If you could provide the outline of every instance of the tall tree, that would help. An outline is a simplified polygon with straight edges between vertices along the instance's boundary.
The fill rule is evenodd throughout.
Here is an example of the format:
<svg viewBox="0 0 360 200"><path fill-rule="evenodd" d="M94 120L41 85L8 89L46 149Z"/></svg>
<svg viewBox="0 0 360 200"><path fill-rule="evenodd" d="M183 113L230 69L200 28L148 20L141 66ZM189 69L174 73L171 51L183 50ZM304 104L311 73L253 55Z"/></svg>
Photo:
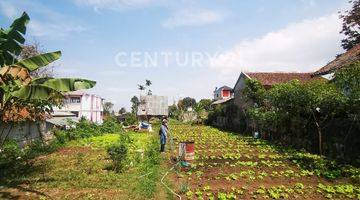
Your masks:
<svg viewBox="0 0 360 200"><path fill-rule="evenodd" d="M114 104L111 102L105 102L104 105L104 115L107 115L108 116L112 113Z"/></svg>
<svg viewBox="0 0 360 200"><path fill-rule="evenodd" d="M146 80L146 84L144 84L148 87L152 85L152 82L150 80Z"/></svg>
<svg viewBox="0 0 360 200"><path fill-rule="evenodd" d="M146 89L144 85L138 84L138 89L140 92L139 98L141 96L142 92Z"/></svg>
<svg viewBox="0 0 360 200"><path fill-rule="evenodd" d="M196 100L193 98L189 97L185 97L185 98L181 100L181 104L179 106L180 109L185 110L189 108L194 108L196 105Z"/></svg>
<svg viewBox="0 0 360 200"><path fill-rule="evenodd" d="M174 119L179 119L181 112L175 104L172 105L168 107L169 117L173 118Z"/></svg>
<svg viewBox="0 0 360 200"><path fill-rule="evenodd" d="M199 110L203 110L208 111L210 110L212 101L209 99L201 99L196 105L196 106L198 109Z"/></svg>
<svg viewBox="0 0 360 200"><path fill-rule="evenodd" d="M141 91L145 90L145 86L138 84L138 89Z"/></svg>
<svg viewBox="0 0 360 200"><path fill-rule="evenodd" d="M138 107L140 103L139 98L137 96L133 96L130 101L131 101L132 105L131 110L132 108L132 113L135 114L137 113Z"/></svg>
<svg viewBox="0 0 360 200"><path fill-rule="evenodd" d="M342 40L342 47L346 50L348 50L360 43L360 0L351 0L348 2L353 3L353 4L351 9L347 11L340 15L340 17L343 21L341 33L343 33L346 37L346 38Z"/></svg>
<svg viewBox="0 0 360 200"><path fill-rule="evenodd" d="M149 80L148 81L147 79L145 84L148 90L147 93L147 95L152 95L152 89L151 91L150 87L152 84L153 83Z"/></svg>
<svg viewBox="0 0 360 200"><path fill-rule="evenodd" d="M125 108L123 106L119 111L118 113L121 114L125 114L127 112Z"/></svg>

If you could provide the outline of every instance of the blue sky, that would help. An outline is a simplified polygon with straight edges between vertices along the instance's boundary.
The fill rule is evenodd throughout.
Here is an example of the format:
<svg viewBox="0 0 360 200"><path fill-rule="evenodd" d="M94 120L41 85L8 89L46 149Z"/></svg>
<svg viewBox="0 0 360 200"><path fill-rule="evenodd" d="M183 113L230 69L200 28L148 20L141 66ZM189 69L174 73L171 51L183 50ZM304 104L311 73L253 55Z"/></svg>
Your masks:
<svg viewBox="0 0 360 200"><path fill-rule="evenodd" d="M130 108L130 98L134 95L140 95L136 85L149 78L153 83L152 90L154 94L168 95L170 103L182 97L191 96L197 99L211 98L212 92L216 86L228 85L232 87L241 71L295 71L308 72L313 71L327 63L337 54L341 52L340 41L342 37L339 33L341 25L337 12L349 7L346 0L210 0L206 1L198 0L60 0L0 0L0 27L8 27L12 20L26 11L31 19L27 35L28 43L36 41L41 43L44 50L49 51L61 50L64 56L57 62L54 70L57 76L61 77L65 76L80 77L96 80L98 85L89 92L98 94L115 104L115 110L123 106ZM171 61L169 66L160 61L156 67L147 67L119 66L115 59L119 52L147 52L153 55L157 52L179 52L183 54L195 52L206 53L212 56L196 67L192 65L180 66Z"/></svg>

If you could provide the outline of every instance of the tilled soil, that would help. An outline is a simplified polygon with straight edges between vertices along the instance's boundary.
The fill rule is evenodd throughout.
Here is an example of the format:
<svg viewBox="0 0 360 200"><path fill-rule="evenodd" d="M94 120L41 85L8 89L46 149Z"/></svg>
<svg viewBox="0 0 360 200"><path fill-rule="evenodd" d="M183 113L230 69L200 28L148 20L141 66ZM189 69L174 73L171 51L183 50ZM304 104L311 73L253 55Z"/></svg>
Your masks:
<svg viewBox="0 0 360 200"><path fill-rule="evenodd" d="M196 159L191 162L192 167L189 171L185 172L179 168L169 176L176 186L175 191L180 194L183 199L275 199L352 199L358 198L355 194L351 196L347 196L339 194L330 194L318 189L319 183L326 185L348 184L350 181L344 178L332 181L317 176L314 172L302 169L298 166L289 160L288 156L278 152L269 146L262 143L258 143L253 139L248 137L236 136L230 133L220 131L216 129L203 126L178 125L171 128L173 136L178 141L184 141L191 140L195 141L195 149Z"/></svg>

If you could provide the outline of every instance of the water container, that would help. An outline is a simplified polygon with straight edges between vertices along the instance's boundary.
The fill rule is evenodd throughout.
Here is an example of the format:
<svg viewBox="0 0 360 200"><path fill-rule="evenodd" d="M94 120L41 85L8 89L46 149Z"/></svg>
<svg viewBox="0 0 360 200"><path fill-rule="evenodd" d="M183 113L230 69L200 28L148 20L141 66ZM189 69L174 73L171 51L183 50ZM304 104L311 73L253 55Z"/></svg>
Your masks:
<svg viewBox="0 0 360 200"><path fill-rule="evenodd" d="M254 132L253 138L254 136L255 139L259 139L260 137L260 133L258 132Z"/></svg>
<svg viewBox="0 0 360 200"><path fill-rule="evenodd" d="M195 151L194 153L195 147L195 143L192 141L187 141L183 142L180 142L179 145L179 155L180 159L182 159L186 161L193 161L195 157Z"/></svg>

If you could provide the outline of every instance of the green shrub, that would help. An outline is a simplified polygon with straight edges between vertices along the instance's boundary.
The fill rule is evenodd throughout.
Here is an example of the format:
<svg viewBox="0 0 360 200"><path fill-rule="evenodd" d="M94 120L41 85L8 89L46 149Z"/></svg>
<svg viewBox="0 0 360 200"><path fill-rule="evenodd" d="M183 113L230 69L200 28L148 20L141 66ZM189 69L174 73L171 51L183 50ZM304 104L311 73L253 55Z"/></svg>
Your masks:
<svg viewBox="0 0 360 200"><path fill-rule="evenodd" d="M113 170L115 170L117 172L122 172L125 170L127 159L128 153L128 149L126 145L122 144L118 144L116 145L110 146L107 150L108 153L113 162Z"/></svg>
<svg viewBox="0 0 360 200"><path fill-rule="evenodd" d="M112 118L108 118L108 119L104 121L102 125L100 127L100 132L103 133L116 133L121 132L121 126L117 121L116 119Z"/></svg>
<svg viewBox="0 0 360 200"><path fill-rule="evenodd" d="M145 152L145 156L148 164L153 166L154 165L158 165L160 162L160 157L161 159L159 152L159 144L157 139L156 138L152 138L149 145L148 146Z"/></svg>
<svg viewBox="0 0 360 200"><path fill-rule="evenodd" d="M144 196L148 199L154 198L153 197L153 196L156 190L157 184L157 180L159 180L160 166L161 157L159 151L159 143L157 138L153 136L147 145L147 149L146 147L145 152L144 160L141 164L139 168L140 170L140 174L149 174L145 176L144 176L140 182L138 188Z"/></svg>
<svg viewBox="0 0 360 200"><path fill-rule="evenodd" d="M49 150L49 146L45 144L40 140L33 140L24 150L25 156L26 158L24 159L32 159L36 157L45 153L47 153L51 150Z"/></svg>
<svg viewBox="0 0 360 200"><path fill-rule="evenodd" d="M53 152L59 148L61 145L56 139L52 141L51 140L50 144L46 144L40 140L35 140L30 143L22 149L19 147L18 143L14 140L7 140L1 149L0 156L0 169L8 169L10 170L20 168L29 164L31 164L29 161L41 155Z"/></svg>
<svg viewBox="0 0 360 200"><path fill-rule="evenodd" d="M65 131L65 139L63 133L59 132L58 134L60 141L69 140L74 140L83 138L87 138L95 136L98 136L109 133L117 133L121 132L121 126L115 119L109 118L104 121L102 125L97 124L89 121L85 119L82 119L77 123L74 122L71 124L73 128L70 129Z"/></svg>
<svg viewBox="0 0 360 200"><path fill-rule="evenodd" d="M24 156L24 152L22 151L21 150L19 146L15 140L10 140L6 141L1 149L0 158L0 168L3 168L8 167L14 165L18 163L22 160Z"/></svg>
<svg viewBox="0 0 360 200"><path fill-rule="evenodd" d="M125 120L123 124L126 126L132 125L137 123L137 119L135 114L131 113L126 113L125 116Z"/></svg>
<svg viewBox="0 0 360 200"><path fill-rule="evenodd" d="M59 143L64 144L66 142L67 142L68 139L66 131L62 130L53 130L53 133L56 139Z"/></svg>

